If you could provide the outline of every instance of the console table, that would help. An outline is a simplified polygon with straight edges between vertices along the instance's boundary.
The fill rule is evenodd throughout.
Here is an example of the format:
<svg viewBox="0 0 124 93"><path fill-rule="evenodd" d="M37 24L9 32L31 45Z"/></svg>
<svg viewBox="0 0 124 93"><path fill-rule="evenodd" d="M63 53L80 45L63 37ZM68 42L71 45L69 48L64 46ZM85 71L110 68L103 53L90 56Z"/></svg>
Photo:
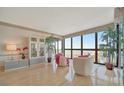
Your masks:
<svg viewBox="0 0 124 93"><path fill-rule="evenodd" d="M8 60L0 61L0 72L4 72L5 70L14 69L22 67L27 67L25 66L29 67L31 65L45 62L45 56L43 57L41 57L28 60L30 59L20 59Z"/></svg>
<svg viewBox="0 0 124 93"><path fill-rule="evenodd" d="M28 66L29 60L27 59L20 59L16 60L5 60L4 62L5 70L18 68Z"/></svg>

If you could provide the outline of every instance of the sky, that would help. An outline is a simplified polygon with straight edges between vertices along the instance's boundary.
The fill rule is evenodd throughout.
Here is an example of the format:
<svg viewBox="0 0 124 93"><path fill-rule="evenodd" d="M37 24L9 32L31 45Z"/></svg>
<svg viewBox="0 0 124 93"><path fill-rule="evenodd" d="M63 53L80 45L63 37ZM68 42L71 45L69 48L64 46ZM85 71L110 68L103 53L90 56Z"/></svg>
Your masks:
<svg viewBox="0 0 124 93"><path fill-rule="evenodd" d="M83 35L83 48L87 48L88 49L89 48L89 49L95 49L95 33L87 34L86 35ZM73 37L73 46L74 48L78 48L79 49L81 48L81 45L80 42L81 42L81 36L76 36L76 37ZM71 47L71 42L70 42L71 41L71 38L67 38L67 39L65 39L65 46L66 46L66 48L70 48ZM100 32L98 33L98 45L102 43L105 43L101 41L100 37L101 38L102 32ZM99 46L98 47L99 47Z"/></svg>
<svg viewBox="0 0 124 93"><path fill-rule="evenodd" d="M83 41L84 45L83 46L84 48L88 48L95 47L95 42L94 44L95 40L95 34L94 33L92 34L88 34L83 36ZM73 48L77 48L80 49L81 47L81 36L75 36L77 37L73 37ZM68 38L66 39L65 40L65 44L66 48L70 48L71 44L70 42L71 40L72 39Z"/></svg>

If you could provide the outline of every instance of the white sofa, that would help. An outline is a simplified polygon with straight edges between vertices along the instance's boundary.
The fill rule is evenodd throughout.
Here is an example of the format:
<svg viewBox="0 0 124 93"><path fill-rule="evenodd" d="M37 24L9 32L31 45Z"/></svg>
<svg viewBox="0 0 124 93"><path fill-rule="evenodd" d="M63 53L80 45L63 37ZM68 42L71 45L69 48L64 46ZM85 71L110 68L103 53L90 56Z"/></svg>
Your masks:
<svg viewBox="0 0 124 93"><path fill-rule="evenodd" d="M87 75L85 76L90 75L91 75L93 67L93 57L89 56L91 57L81 57L73 58L73 63L74 69L76 74L83 75Z"/></svg>

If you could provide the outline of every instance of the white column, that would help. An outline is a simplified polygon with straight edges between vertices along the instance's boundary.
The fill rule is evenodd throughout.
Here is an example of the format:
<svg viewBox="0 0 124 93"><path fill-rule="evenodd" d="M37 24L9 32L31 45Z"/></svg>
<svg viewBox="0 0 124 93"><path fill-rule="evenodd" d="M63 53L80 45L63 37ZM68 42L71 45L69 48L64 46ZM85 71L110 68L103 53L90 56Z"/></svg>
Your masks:
<svg viewBox="0 0 124 93"><path fill-rule="evenodd" d="M115 8L115 16L114 14L115 19L115 23L121 24L120 25L119 29L120 27L120 29L123 33L123 44L122 41L119 45L119 58L118 63L119 61L118 66L118 68L121 68L121 56L122 58L121 53L121 43L123 46L123 86L124 84L124 8ZM120 37L119 40L121 39Z"/></svg>
<svg viewBox="0 0 124 93"><path fill-rule="evenodd" d="M123 29L122 25L123 21L122 20L123 17L122 12L122 8L116 8L115 7L114 16L115 30L116 28L117 30L116 25L119 24L119 29L118 27L120 33L121 31L122 33L122 27ZM120 37L121 37L119 33L119 38L118 37L119 41L118 39L119 43L119 47L118 45L119 49L117 56L119 57L118 60L118 68L121 68L121 46L122 42L121 44L121 38Z"/></svg>
<svg viewBox="0 0 124 93"><path fill-rule="evenodd" d="M123 86L124 84L124 8L122 8L123 20Z"/></svg>

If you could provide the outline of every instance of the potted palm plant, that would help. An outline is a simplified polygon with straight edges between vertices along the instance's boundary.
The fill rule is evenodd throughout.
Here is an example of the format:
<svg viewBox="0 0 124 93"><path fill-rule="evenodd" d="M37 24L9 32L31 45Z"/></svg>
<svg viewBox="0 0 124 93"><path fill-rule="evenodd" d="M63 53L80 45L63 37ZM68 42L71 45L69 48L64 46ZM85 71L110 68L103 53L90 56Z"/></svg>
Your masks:
<svg viewBox="0 0 124 93"><path fill-rule="evenodd" d="M102 34L101 39L103 41L107 43L105 44L100 44L100 48L103 52L103 56L106 57L106 64L105 62L106 67L108 70L112 70L113 68L113 64L114 58L116 55L116 51L117 53L116 47L118 40L117 41L118 34L116 30L115 32L112 28L108 28L108 31L106 31Z"/></svg>
<svg viewBox="0 0 124 93"><path fill-rule="evenodd" d="M57 39L51 36L49 38L48 36L45 40L46 48L46 50L48 57L47 59L49 64L51 62L52 56L55 52L55 44L54 44L56 40Z"/></svg>

